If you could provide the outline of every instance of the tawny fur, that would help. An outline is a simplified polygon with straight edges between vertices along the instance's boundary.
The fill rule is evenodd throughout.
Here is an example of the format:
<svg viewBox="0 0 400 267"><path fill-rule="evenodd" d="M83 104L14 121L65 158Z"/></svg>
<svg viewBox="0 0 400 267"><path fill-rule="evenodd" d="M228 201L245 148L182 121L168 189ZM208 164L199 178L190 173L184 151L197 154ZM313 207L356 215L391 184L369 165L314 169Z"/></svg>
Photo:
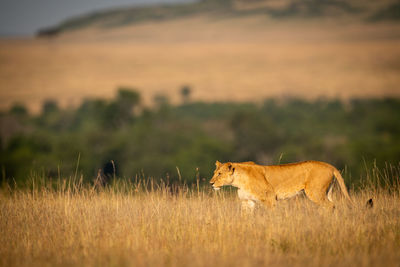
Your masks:
<svg viewBox="0 0 400 267"><path fill-rule="evenodd" d="M222 186L227 185L231 185L238 188L238 195L242 202L242 208L253 209L256 202L260 202L269 207L274 207L276 200L289 198L294 196L303 190L308 198L317 204L332 209L334 205L330 200L326 194L330 195L330 187L334 175L338 183L344 196L352 203L340 172L333 166L327 163L316 161L308 161L288 164L267 166L255 164L254 162L233 163L229 162L223 164L217 161L213 177L209 183L213 184L214 189L218 189Z"/></svg>

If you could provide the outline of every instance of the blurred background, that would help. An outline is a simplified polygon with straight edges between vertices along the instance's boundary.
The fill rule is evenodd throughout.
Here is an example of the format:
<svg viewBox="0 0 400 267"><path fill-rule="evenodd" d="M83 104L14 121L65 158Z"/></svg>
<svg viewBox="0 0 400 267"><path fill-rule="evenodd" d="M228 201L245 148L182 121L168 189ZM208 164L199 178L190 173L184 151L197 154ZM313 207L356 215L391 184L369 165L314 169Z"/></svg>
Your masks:
<svg viewBox="0 0 400 267"><path fill-rule="evenodd" d="M0 4L0 146L1 180L21 182L35 175L51 179L69 177L78 171L89 182L97 176L134 178L138 176L176 180L181 178L190 183L197 180L207 181L212 175L215 161L254 161L260 164L274 164L305 160L322 160L346 170L346 176L356 187L373 165L390 170L390 166L398 166L400 160L400 2L396 0L371 1L361 0L221 0L186 1L182 0L137 0L99 1L20 1L2 0Z"/></svg>

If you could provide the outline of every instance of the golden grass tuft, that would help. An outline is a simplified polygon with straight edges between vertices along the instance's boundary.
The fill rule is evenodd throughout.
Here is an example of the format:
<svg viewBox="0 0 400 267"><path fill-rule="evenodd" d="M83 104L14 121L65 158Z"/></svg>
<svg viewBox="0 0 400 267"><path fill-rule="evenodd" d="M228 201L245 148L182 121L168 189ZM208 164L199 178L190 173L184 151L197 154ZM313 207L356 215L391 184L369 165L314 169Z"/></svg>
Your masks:
<svg viewBox="0 0 400 267"><path fill-rule="evenodd" d="M307 199L300 197L291 200L278 202L277 208L273 210L258 208L253 215L241 215L238 199L232 190L214 193L207 187L199 191L187 186L180 186L171 191L164 183L151 188L151 184L123 182L104 189L98 189L80 184L60 183L55 189L44 185L29 190L25 189L2 190L0 196L0 266L266 266L383 266L397 266L400 261L400 207L399 190L386 191L372 188L350 193L357 206L350 207L336 194L337 209L332 213L317 207ZM369 197L374 198L374 209L366 209L365 204Z"/></svg>

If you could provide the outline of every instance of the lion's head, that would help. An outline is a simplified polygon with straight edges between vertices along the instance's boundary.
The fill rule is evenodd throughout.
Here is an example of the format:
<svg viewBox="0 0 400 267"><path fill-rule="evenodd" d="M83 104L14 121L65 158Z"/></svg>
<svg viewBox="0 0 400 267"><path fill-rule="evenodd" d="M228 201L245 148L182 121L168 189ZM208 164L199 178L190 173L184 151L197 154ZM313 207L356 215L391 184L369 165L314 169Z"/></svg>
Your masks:
<svg viewBox="0 0 400 267"><path fill-rule="evenodd" d="M214 172L214 174L210 182L215 190L219 190L221 186L227 185L231 185L233 182L234 177L233 174L235 170L235 168L232 163L228 162L229 163L221 163L218 161L216 161L216 168Z"/></svg>

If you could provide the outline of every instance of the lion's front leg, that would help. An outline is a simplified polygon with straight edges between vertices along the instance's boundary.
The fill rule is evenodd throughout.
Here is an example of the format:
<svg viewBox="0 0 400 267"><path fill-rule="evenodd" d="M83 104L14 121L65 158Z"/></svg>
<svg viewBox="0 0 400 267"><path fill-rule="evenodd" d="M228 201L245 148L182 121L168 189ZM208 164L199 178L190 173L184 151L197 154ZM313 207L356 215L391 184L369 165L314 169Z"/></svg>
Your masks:
<svg viewBox="0 0 400 267"><path fill-rule="evenodd" d="M245 199L241 201L241 209L242 213L246 214L251 213L253 213L256 203L252 200L248 199Z"/></svg>
<svg viewBox="0 0 400 267"><path fill-rule="evenodd" d="M277 199L276 194L273 190L267 190L260 199L261 202L265 207L270 208L274 208L276 204Z"/></svg>

